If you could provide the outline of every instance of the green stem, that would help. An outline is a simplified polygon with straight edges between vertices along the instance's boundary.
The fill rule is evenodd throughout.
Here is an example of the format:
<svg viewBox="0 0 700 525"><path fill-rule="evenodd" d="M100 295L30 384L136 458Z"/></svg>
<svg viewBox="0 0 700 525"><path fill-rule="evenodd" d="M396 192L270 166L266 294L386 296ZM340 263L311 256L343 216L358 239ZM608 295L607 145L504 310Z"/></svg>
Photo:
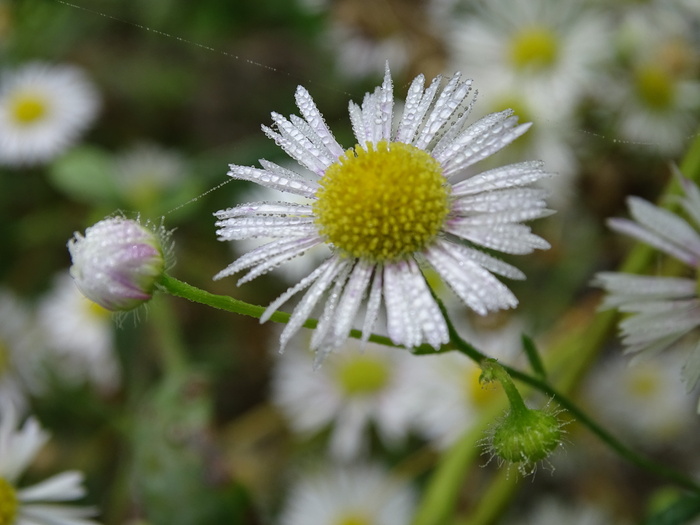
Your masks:
<svg viewBox="0 0 700 525"><path fill-rule="evenodd" d="M157 339L157 342L160 352L161 363L167 375L178 375L186 369L187 364L186 349L183 344L178 322L176 320L169 298L156 296L153 301L149 304L149 315L157 328L153 331Z"/></svg>
<svg viewBox="0 0 700 525"><path fill-rule="evenodd" d="M695 493L700 494L700 486L691 478L665 465L656 462L632 450L607 431L564 395L544 381L506 365L500 365L512 378L520 381L549 396L572 415L576 420L585 426L602 441L622 457L639 467L666 478ZM470 357L476 352L480 353L460 337L453 335L451 341L459 351ZM452 324L448 318L447 322Z"/></svg>
<svg viewBox="0 0 700 525"><path fill-rule="evenodd" d="M161 291L201 304L233 313L249 316L260 319L267 307L251 304L228 296L213 294L174 278L164 273L159 282ZM268 318L273 322L286 323L290 320L291 314L285 312L277 311ZM369 341L387 346L397 347L389 338L373 334L369 337ZM316 319L309 319L301 326L312 329L319 323ZM348 336L360 339L362 333L358 330L352 330Z"/></svg>

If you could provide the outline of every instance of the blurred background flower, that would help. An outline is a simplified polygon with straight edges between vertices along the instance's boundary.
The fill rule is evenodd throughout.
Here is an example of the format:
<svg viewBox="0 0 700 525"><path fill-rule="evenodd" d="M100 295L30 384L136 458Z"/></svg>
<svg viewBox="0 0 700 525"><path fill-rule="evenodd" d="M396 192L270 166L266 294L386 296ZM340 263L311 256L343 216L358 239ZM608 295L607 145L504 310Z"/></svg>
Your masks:
<svg viewBox="0 0 700 525"><path fill-rule="evenodd" d="M600 303L602 292L589 286L594 273L616 271L631 244L605 227L606 218L625 215L628 194L655 202L699 130L700 12L697 1L333 0L200 1L0 0L0 403L10 403L16 412L12 433L38 425L52 436L27 465L19 487L33 486L61 471L81 471L85 479L69 478L65 486L88 488L76 508L100 508L99 516L69 518L110 524L309 523L331 516L344 525L408 524L435 468L505 397L498 387L480 387L478 367L461 354L413 356L403 349L370 346L334 353L315 371L302 333L281 357L275 354L277 330L271 325L159 294L133 314L115 319L82 297L66 273L71 260L65 245L72 234L115 214L152 221L174 231L176 265L172 275L207 290L266 305L318 263L311 256L238 288L234 280L212 281L212 276L253 245L217 243L213 213L243 202L278 199L225 176L230 164L253 166L263 158L284 166L286 155L259 131L272 110L284 115L296 112L293 94L298 84L308 88L340 144L353 144L346 108L379 83L388 59L398 100L415 74L452 76L457 69L479 90L472 118L509 106L533 128L493 159L496 164L539 158L561 176L550 179L548 204L559 213L532 226L553 248L527 259L502 256L525 272L527 280L507 283L521 304L514 317L474 316L440 280L427 277L465 339L503 362L530 371L519 336L530 334L550 363L549 378L583 382L578 397L595 416L660 461L700 473L700 456L693 446L696 396L678 383L676 356L664 352L633 368L613 333L583 379L568 377L568 368L582 356L556 353L565 337L592 338L586 328ZM663 483L612 456L574 422L566 426L566 453L554 456L555 473L540 475L500 503L501 523L630 523L645 520ZM459 511L469 523L498 477L495 464L470 470L459 489ZM648 273L696 281L695 268L683 268L655 255ZM0 465L10 457L1 449Z"/></svg>

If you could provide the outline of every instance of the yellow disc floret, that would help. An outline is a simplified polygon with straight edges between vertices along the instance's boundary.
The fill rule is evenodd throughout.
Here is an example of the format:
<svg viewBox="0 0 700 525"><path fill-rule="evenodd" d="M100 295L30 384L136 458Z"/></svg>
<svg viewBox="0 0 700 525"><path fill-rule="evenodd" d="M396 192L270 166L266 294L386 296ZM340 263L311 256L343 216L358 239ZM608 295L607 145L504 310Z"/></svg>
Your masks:
<svg viewBox="0 0 700 525"><path fill-rule="evenodd" d="M390 372L387 364L383 361L366 355L362 355L349 360L341 365L338 371L338 378L341 386L347 395L362 395L376 393L382 390L386 385L390 378Z"/></svg>
<svg viewBox="0 0 700 525"><path fill-rule="evenodd" d="M382 141L374 145L369 143L366 149L359 146L349 150L334 164L328 168L321 182L313 208L320 233L344 255L378 262L393 261L425 248L438 234L449 211L450 190L439 163L425 151L408 144Z"/></svg>
<svg viewBox="0 0 700 525"><path fill-rule="evenodd" d="M1 477L0 478L0 525L11 525L17 522L16 521L18 507L18 502L16 492L13 486L8 481Z"/></svg>
<svg viewBox="0 0 700 525"><path fill-rule="evenodd" d="M45 100L41 96L30 94L21 94L14 96L11 105L11 113L17 123L21 125L30 125L41 119L46 115L48 108Z"/></svg>
<svg viewBox="0 0 700 525"><path fill-rule="evenodd" d="M530 27L522 30L514 35L511 41L510 52L512 62L515 67L519 69L528 69L539 70L546 69L554 65L558 55L558 43L556 35L549 29L542 27Z"/></svg>
<svg viewBox="0 0 700 525"><path fill-rule="evenodd" d="M675 86L674 81L670 74L659 67L648 66L639 69L636 73L636 88L638 96L646 106L653 110L661 110L668 109L674 101L675 97Z"/></svg>

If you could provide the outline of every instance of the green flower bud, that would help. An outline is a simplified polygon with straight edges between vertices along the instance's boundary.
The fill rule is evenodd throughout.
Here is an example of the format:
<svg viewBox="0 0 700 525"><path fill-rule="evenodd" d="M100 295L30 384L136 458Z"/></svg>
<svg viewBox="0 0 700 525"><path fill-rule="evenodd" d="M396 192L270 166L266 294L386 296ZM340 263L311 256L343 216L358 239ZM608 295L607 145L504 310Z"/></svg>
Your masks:
<svg viewBox="0 0 700 525"><path fill-rule="evenodd" d="M548 457L562 442L562 431L560 423L555 415L541 410L527 409L524 412L520 410L510 410L492 431L490 438L489 451L497 457L506 462L516 464L521 473L526 474L533 471L536 463Z"/></svg>

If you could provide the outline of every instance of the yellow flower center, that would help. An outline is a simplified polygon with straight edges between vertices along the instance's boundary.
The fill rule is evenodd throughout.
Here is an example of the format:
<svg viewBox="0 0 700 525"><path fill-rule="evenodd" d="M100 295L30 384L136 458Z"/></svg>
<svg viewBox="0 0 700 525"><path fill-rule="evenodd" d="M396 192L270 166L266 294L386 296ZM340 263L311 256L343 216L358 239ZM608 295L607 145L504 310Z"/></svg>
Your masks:
<svg viewBox="0 0 700 525"><path fill-rule="evenodd" d="M8 481L1 477L0 478L0 525L13 525L16 521L18 506L18 502L16 492L13 486Z"/></svg>
<svg viewBox="0 0 700 525"><path fill-rule="evenodd" d="M365 516L355 512L352 512L341 516L340 515L339 519L335 520L334 525L372 525L373 521Z"/></svg>
<svg viewBox="0 0 700 525"><path fill-rule="evenodd" d="M661 385L659 379L651 367L643 366L638 366L629 371L629 375L626 382L628 388L631 393L637 397L642 398L648 398L652 397L658 392Z"/></svg>
<svg viewBox="0 0 700 525"><path fill-rule="evenodd" d="M370 143L366 149L359 146L349 150L334 164L328 168L321 182L313 208L320 233L346 256L380 262L397 260L426 247L438 234L449 211L450 190L439 163L425 151L404 143L382 141L374 145Z"/></svg>
<svg viewBox="0 0 700 525"><path fill-rule="evenodd" d="M511 41L510 48L510 57L513 64L517 69L543 70L552 66L555 62L558 56L558 41L556 35L550 30L544 27L530 27L522 30L514 35Z"/></svg>
<svg viewBox="0 0 700 525"><path fill-rule="evenodd" d="M21 125L28 125L33 124L44 117L48 111L48 107L44 98L38 95L32 94L18 94L13 99L11 105L11 113L17 123Z"/></svg>
<svg viewBox="0 0 700 525"><path fill-rule="evenodd" d="M498 382L490 382L484 385L479 381L482 371L478 366L470 366L464 375L464 381L463 386L465 394L469 402L479 407L483 407L487 406L496 398L497 386Z"/></svg>
<svg viewBox="0 0 700 525"><path fill-rule="evenodd" d="M0 339L0 377L4 376L9 370L11 365L11 357L10 350L8 346L5 342Z"/></svg>
<svg viewBox="0 0 700 525"><path fill-rule="evenodd" d="M638 70L636 74L635 85L637 93L642 102L650 108L654 110L662 110L667 108L673 103L675 96L675 87L673 79L669 73L660 67L648 66Z"/></svg>
<svg viewBox="0 0 700 525"><path fill-rule="evenodd" d="M342 389L350 396L371 394L382 390L388 382L389 378L389 371L387 363L381 360L365 355L359 355L341 364L338 370L338 376Z"/></svg>

